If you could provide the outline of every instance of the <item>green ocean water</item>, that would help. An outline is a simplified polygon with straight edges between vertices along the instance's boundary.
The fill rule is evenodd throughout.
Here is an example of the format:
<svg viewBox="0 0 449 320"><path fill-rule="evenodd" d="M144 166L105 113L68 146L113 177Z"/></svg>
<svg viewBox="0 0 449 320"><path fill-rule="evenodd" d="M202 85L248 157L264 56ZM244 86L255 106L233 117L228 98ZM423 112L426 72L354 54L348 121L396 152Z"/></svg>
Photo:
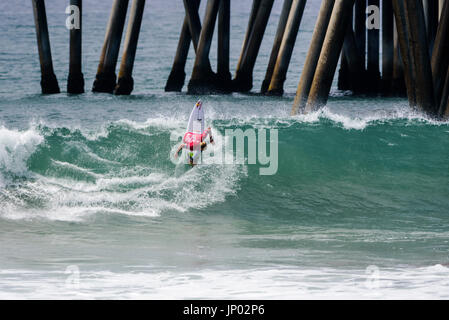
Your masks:
<svg viewBox="0 0 449 320"><path fill-rule="evenodd" d="M449 123L435 121L409 109L406 100L352 96L334 89L328 105L322 110L306 116L289 117L295 90L309 42L319 2L309 1L282 98L251 95L202 96L208 122L218 140L230 129L278 129L278 171L272 176L259 175L260 165L225 165L207 164L188 169L172 164L170 157L178 145L169 137L183 134L190 111L198 97L163 92L172 61L183 16L182 2L148 1L136 62L134 94L128 97L88 93L78 96L60 95L44 96L39 94L39 70L30 2L22 1L0 5L0 85L0 298L359 298L449 298L449 226ZM85 4L84 69L88 92L93 80L109 11L109 0ZM55 69L63 92L67 75L68 43L63 2L47 1ZM251 1L233 2L231 66L235 66L244 32ZM277 1L255 70L254 93L259 89L266 67L281 5ZM188 74L192 64L192 53L186 69Z"/></svg>

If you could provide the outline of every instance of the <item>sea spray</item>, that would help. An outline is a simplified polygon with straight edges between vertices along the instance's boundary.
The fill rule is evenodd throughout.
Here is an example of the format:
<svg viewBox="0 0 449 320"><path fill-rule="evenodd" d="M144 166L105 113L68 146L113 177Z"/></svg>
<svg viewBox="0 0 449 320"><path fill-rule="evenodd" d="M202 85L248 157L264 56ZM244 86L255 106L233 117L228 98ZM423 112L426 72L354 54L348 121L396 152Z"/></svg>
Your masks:
<svg viewBox="0 0 449 320"><path fill-rule="evenodd" d="M16 147L11 151L5 143L9 163L3 161L7 165L11 165L13 159L21 159L21 167L15 167L14 173L31 172L34 179L26 179L20 182L18 188L2 190L3 195L9 194L22 201L3 200L9 203L7 210L1 210L4 217L20 219L25 218L42 217L54 220L68 220L79 221L94 214L124 214L146 216L156 216L167 210L183 212L192 208L201 208L225 200L226 195L236 193L238 181L245 170L235 165L211 170L207 168L196 168L180 176L175 176L175 166L166 161L171 151L168 136L170 127L164 127L159 124L134 125L125 121L119 121L99 130L97 137L91 132L87 137L77 129L37 127L43 134L35 134L35 129L21 133L14 131L15 135L23 135L22 139L34 147ZM28 199L27 194L40 201ZM2 168L2 174L11 170ZM4 139L10 144L12 139Z"/></svg>
<svg viewBox="0 0 449 320"><path fill-rule="evenodd" d="M43 142L43 137L33 129L21 132L17 130L10 130L4 127L0 127L0 186L5 184L6 175L25 175L28 173L28 169L26 165L28 158L36 149L39 144Z"/></svg>

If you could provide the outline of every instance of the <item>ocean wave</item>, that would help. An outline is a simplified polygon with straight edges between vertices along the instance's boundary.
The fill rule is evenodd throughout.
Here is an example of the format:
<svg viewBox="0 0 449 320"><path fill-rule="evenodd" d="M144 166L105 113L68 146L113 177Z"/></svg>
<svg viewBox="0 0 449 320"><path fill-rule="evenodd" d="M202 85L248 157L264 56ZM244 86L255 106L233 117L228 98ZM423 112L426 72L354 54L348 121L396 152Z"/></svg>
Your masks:
<svg viewBox="0 0 449 320"><path fill-rule="evenodd" d="M67 271L56 271L0 270L0 298L65 299L69 298L84 299L355 299L359 300L372 299L448 299L449 278L448 277L449 269L441 265L427 267L381 268L370 266L366 269L356 269L352 270L321 268L308 269L287 267L248 269L214 270L209 269L189 272L161 271L157 272L139 271L139 267L133 272L90 271L77 269L80 273L79 281L75 283L71 282ZM20 277L21 281L17 282L16 277ZM46 286L42 287L44 281Z"/></svg>
<svg viewBox="0 0 449 320"><path fill-rule="evenodd" d="M349 130L363 130L369 127L383 125L398 126L428 125L433 126L449 126L449 121L441 121L431 117L424 113L412 110L408 107L399 106L399 105L387 110L384 109L360 112L352 114L347 110L337 110L334 108L324 107L316 111L306 114L300 114L292 116L285 110L275 110L256 113L236 114L231 113L225 114L221 113L212 118L213 122L224 126L229 125L234 127L239 126L243 127L252 126L263 128L283 128L298 124L303 125L330 125ZM143 122L141 125L146 126Z"/></svg>
<svg viewBox="0 0 449 320"><path fill-rule="evenodd" d="M187 119L183 119L172 117L161 117L157 118L149 118L143 122L139 122L126 119L121 119L115 122L117 124L123 124L133 128L137 130L145 129L150 127L155 128L161 128L168 129L173 128L171 129L176 129L180 127L184 127Z"/></svg>
<svg viewBox="0 0 449 320"><path fill-rule="evenodd" d="M25 131L11 130L4 127L0 127L0 187L5 185L5 175L9 174L22 175L28 173L26 162L31 154L36 150L37 146L43 142L44 138L34 129L30 129Z"/></svg>
<svg viewBox="0 0 449 320"><path fill-rule="evenodd" d="M27 173L29 177L15 183L0 190L0 200L4 206L0 209L0 217L11 219L26 219L41 218L66 221L82 221L96 213L154 217L165 211L184 212L191 209L200 209L225 200L226 196L234 194L238 188L238 181L245 173L245 169L238 166L222 166L209 171L207 166L196 167L185 172L177 173L178 167L170 162L169 155L175 147L168 141L161 143L159 134L152 136L141 136L140 130L160 130L160 125L148 122L144 125L118 122L107 127L107 133L100 129L101 134L95 139L89 139L78 129L56 128L51 129L40 124L24 132L8 130L9 138L3 138L2 172ZM132 124L134 132L123 132L123 125L128 127ZM166 127L161 133L168 138L170 131ZM145 151L146 146L154 147L154 152ZM20 160L19 166L15 163Z"/></svg>
<svg viewBox="0 0 449 320"><path fill-rule="evenodd" d="M449 121L439 121L423 113L411 110L408 108L396 108L392 110L385 111L387 110L378 111L361 116L352 116L334 111L327 107L325 107L317 111L307 114L294 116L295 121L302 123L317 123L323 120L329 120L336 125L340 125L345 129L363 130L369 126L386 125L386 124L395 125L400 121L405 125L410 125L423 124L435 126L449 126Z"/></svg>
<svg viewBox="0 0 449 320"><path fill-rule="evenodd" d="M172 210L179 212L200 209L226 201L226 197L236 194L250 169L246 166L200 166L184 172L169 160L177 147L177 141L171 141L172 136L182 137L184 130L184 121L161 117L140 122L123 119L99 126L96 130L79 128L51 128L40 122L23 131L0 127L0 199L3 206L0 213L3 217L21 217L28 212L30 216L41 216L40 211L51 211L46 215L52 219L71 219L74 215L60 213L80 210L88 217L93 208L101 208L118 212L127 212L131 215L148 210L157 214ZM359 172L371 172L373 167L366 166L367 160L384 162L384 159L397 159L401 155L411 155L402 159L403 164L413 169L409 178L414 179L413 171L419 163L409 160L421 156L423 150L434 152L426 139L444 143L445 137L435 132L442 125L442 131L447 132L448 122L438 122L418 113L399 108L386 112L372 112L360 117L353 117L325 108L311 114L292 117L259 116L231 117L212 121L211 125L217 138L216 148L220 148L225 128L279 128L280 155L279 172L286 182L291 177L301 177L303 183L325 172L329 179L345 175L344 179L358 181ZM290 193L289 187L274 177L267 180L277 191ZM257 182L246 191L258 194L262 191ZM330 152L333 158L329 165L324 165ZM304 168L312 168L316 174L311 173ZM382 154L371 153L382 149ZM316 149L317 144L327 147ZM436 166L441 166L435 158ZM352 163L351 167L342 164Z"/></svg>

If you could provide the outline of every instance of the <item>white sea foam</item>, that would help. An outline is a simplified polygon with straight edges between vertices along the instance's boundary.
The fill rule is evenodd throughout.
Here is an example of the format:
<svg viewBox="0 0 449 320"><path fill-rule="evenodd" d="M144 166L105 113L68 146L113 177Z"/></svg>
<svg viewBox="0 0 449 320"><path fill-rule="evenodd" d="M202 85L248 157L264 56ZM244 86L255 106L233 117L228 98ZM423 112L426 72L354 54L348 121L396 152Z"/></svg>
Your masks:
<svg viewBox="0 0 449 320"><path fill-rule="evenodd" d="M224 112L216 106L208 109L208 118L235 126L246 126L251 125L260 127L285 126L289 126L295 123L307 123L311 124L320 122L322 120L329 120L333 123L349 130L362 130L369 126L397 120L404 120L411 124L419 122L431 125L442 125L447 126L449 121L437 121L424 113L413 110L408 106L400 104L394 105L388 109L376 109L358 110L354 113L345 109L337 109L332 105L324 107L316 111L306 114L301 114L294 116L290 116L290 104L274 110L268 103L253 113L242 113L237 109ZM130 122L136 128L143 128L150 124L156 124L183 128L184 120L174 119L170 117L164 117L161 119L150 119L145 122L140 123Z"/></svg>
<svg viewBox="0 0 449 320"><path fill-rule="evenodd" d="M108 136L109 132L106 125L102 125L99 129L93 130L83 130L83 128L79 128L85 138L90 141L96 141L102 138L106 138Z"/></svg>
<svg viewBox="0 0 449 320"><path fill-rule="evenodd" d="M171 117L160 117L156 118L149 118L143 122L139 122L126 119L122 119L115 122L119 124L124 124L129 126L137 130L145 129L151 127L157 127L167 129L175 129L180 127L184 127L187 119L182 119Z"/></svg>
<svg viewBox="0 0 449 320"><path fill-rule="evenodd" d="M439 121L421 112L413 110L408 106L402 105L395 105L390 109L382 109L366 110L362 113L358 112L354 115L346 110L337 110L333 107L324 107L316 111L306 114L301 114L294 116L290 116L290 104L280 110L271 110L269 103L264 110L258 109L256 113L227 112L224 112L216 106L207 109L209 119L223 122L225 126L227 121L232 125L242 126L253 125L263 127L272 127L274 123L281 126L289 126L296 122L307 123L317 123L321 120L326 119L349 130L362 130L369 126L396 120L405 120L411 123L420 122L431 125L449 125L449 121ZM185 117L161 115L141 121L134 121L127 119L120 119L114 123L128 126L136 130L142 131L149 128L159 128L173 130L184 130L185 125L188 115L186 112ZM92 139L99 137L107 136L105 127L97 132L90 132L82 133Z"/></svg>
<svg viewBox="0 0 449 320"><path fill-rule="evenodd" d="M335 123L342 125L343 128L348 129L362 130L371 125L388 122L394 120L406 120L410 122L423 122L432 125L448 125L449 121L438 121L422 113L411 110L408 108L401 108L399 107L389 111L378 111L366 114L362 116L351 116L336 112L327 107L320 109L320 110L303 115L294 116L293 118L300 122L311 123L315 123L320 121L320 119L328 119Z"/></svg>
<svg viewBox="0 0 449 320"><path fill-rule="evenodd" d="M39 144L43 141L43 137L33 129L28 130L26 131L10 130L4 127L0 127L0 166L5 170L16 173L21 173L26 172L26 165L25 163L28 158L34 151Z"/></svg>
<svg viewBox="0 0 449 320"><path fill-rule="evenodd" d="M75 171L79 171L94 177L98 177L98 175L93 172L92 173L89 169L80 167L74 164L68 163L69 162L60 161L52 159L52 163L57 166L70 169Z"/></svg>
<svg viewBox="0 0 449 320"><path fill-rule="evenodd" d="M238 180L246 173L245 169L238 166L219 166L211 170L206 166L196 167L177 177L174 172L161 171L154 168L137 166L131 169L112 170L105 173L97 173L88 168L64 161L52 159L52 165L58 167L88 175L94 180L88 181L82 181L73 179L68 176L53 176L34 173L33 178L22 181L19 188L12 190L3 190L1 195L8 204L0 208L0 216L10 219L24 219L43 218L52 220L73 221L82 221L96 213L103 213L120 214L134 216L157 216L168 210L183 212L187 210L204 208L215 203L224 201L227 195L234 194L238 189ZM30 199L39 199L40 206L29 208L23 198ZM26 156L23 156L23 166L22 170L26 171L25 160L32 153L30 149ZM83 150L86 146L80 142L70 142Z"/></svg>
<svg viewBox="0 0 449 320"><path fill-rule="evenodd" d="M4 127L0 127L0 187L6 183L4 179L5 179L1 172L6 173L11 173L19 175L23 175L27 173L26 162L28 158L35 150L38 145L43 142L43 138L35 129L30 129L25 131L11 130Z"/></svg>
<svg viewBox="0 0 449 320"><path fill-rule="evenodd" d="M449 299L449 268L440 265L421 267L379 269L375 277L365 269L350 270L325 268L312 269L279 267L275 268L217 270L200 270L190 272L160 271L140 271L123 273L106 271L93 272L80 269L78 287L68 286L66 280L68 275L63 272L48 272L21 270L0 270L0 299L126 299Z"/></svg>

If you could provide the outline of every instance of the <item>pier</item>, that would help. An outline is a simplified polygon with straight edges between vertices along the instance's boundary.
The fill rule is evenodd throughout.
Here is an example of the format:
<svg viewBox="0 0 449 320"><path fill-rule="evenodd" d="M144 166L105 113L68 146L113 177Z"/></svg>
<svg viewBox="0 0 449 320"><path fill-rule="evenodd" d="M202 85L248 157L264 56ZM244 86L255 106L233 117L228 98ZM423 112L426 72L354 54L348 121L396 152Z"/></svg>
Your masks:
<svg viewBox="0 0 449 320"><path fill-rule="evenodd" d="M334 79L338 78L338 89L347 91L354 95L368 95L373 98L399 96L407 97L411 108L425 113L434 118L449 118L449 0L323 0L317 16L311 41L306 45L299 35L303 16L308 4L308 0L283 0L279 19L270 19L275 0L252 0L251 9L247 12L248 22L240 51L231 53L230 42L232 31L231 0L205 0L204 13L200 12L200 0L179 0L183 5L186 14L179 22L179 40L177 46L173 48L172 67L167 77L165 92L180 92L185 88L188 94L229 94L233 92L247 93L253 90L253 70L259 55L268 23L277 23L277 28L259 94L273 96L283 96L284 86L296 42L309 46L302 70L294 70L299 82L292 108L291 115L313 112L326 105ZM151 1L139 0L113 0L103 42L98 44L98 65L92 91L120 95L130 95L137 84L132 76L134 63L139 57L137 53L140 30L145 27L144 10L147 5L151 11ZM60 94L58 82L54 73L49 34L44 0L32 0L41 75L42 94ZM81 94L85 92L84 74L82 69L82 0L67 0L73 19L78 18L67 33L70 45L67 88L67 94ZM218 43L216 70L211 68L211 44L216 33ZM192 45L195 53L193 70L186 70L186 62ZM230 64L230 56L239 58L234 70ZM119 51L123 44L123 54L119 64ZM124 31L126 40L121 44ZM128 23L125 31L127 14Z"/></svg>

